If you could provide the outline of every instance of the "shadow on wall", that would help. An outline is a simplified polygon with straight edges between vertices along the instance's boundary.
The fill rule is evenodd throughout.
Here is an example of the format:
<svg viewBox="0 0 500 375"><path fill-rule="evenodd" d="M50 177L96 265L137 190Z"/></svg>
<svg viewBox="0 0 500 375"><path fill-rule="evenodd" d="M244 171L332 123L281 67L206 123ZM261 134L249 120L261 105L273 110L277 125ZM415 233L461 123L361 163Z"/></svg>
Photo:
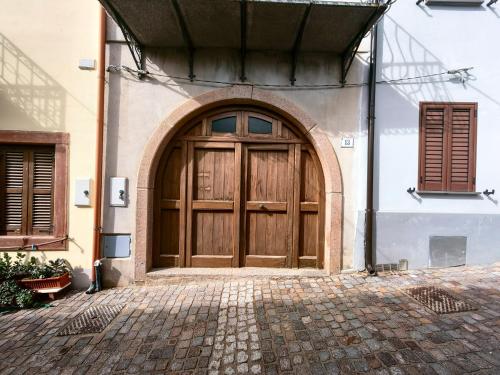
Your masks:
<svg viewBox="0 0 500 375"><path fill-rule="evenodd" d="M0 104L3 128L22 125L21 114L28 125L40 127L49 130L62 128L64 123L66 93L63 87L59 84L0 32Z"/></svg>
<svg viewBox="0 0 500 375"><path fill-rule="evenodd" d="M464 91L471 90L475 92L478 98L483 98L500 107L500 101L492 97L475 86L473 82L477 80L473 69L464 83L457 75L439 74L451 70L469 67L470 66L447 66L432 52L428 49L390 16L386 15L381 23L382 34L379 38L379 60L377 76L379 81L425 76L431 76L418 80L414 80L407 82L393 82L389 85L394 92L393 99L398 95L412 106L418 109L419 101L453 101L449 84L460 85ZM385 83L380 85L389 86ZM392 39L387 36L391 35Z"/></svg>
<svg viewBox="0 0 500 375"><path fill-rule="evenodd" d="M438 75L444 72L458 67L446 67L442 61L392 18L386 14L381 24L382 34L379 38L379 50L378 79L383 81L404 78L432 76L424 79L391 83L390 86L394 93L389 101L391 102L399 96L398 105L404 100L408 106L418 109L419 103L423 98L428 101L451 101L450 93L445 84L452 82L449 75ZM390 84L382 83L386 88Z"/></svg>
<svg viewBox="0 0 500 375"><path fill-rule="evenodd" d="M88 288L91 282L89 274L89 271L86 272L82 267L76 267L71 270L72 281L72 288L76 290L82 290Z"/></svg>

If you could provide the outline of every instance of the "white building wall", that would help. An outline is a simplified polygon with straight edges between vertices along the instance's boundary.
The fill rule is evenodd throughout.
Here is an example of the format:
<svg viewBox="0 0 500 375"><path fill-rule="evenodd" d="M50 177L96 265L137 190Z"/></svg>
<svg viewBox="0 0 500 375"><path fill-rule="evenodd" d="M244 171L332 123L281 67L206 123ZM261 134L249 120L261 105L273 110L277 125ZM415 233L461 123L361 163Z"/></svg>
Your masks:
<svg viewBox="0 0 500 375"><path fill-rule="evenodd" d="M473 67L465 84L448 74L396 83L381 83L377 85L376 126L376 165L377 263L391 263L403 258L409 259L410 268L427 267L429 255L429 236L467 236L467 263L482 263L500 260L500 239L497 228L500 223L498 193L489 198L485 196L438 196L410 195L405 191L410 187L418 187L418 159L419 101L478 102L477 162L476 189L479 193L487 189L500 189L500 174L498 170L500 163L500 72L499 68L500 50L494 37L500 34L500 8L497 4L487 8L486 3L479 7L417 6L414 1L400 1L394 4L380 25L378 64L378 80L382 81L436 74L459 68Z"/></svg>

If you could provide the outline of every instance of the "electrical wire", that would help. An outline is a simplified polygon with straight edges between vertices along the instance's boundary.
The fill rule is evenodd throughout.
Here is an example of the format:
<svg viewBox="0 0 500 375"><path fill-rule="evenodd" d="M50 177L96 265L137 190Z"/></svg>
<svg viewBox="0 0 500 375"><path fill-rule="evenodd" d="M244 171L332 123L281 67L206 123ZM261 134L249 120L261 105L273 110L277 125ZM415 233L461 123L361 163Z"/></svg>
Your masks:
<svg viewBox="0 0 500 375"><path fill-rule="evenodd" d="M283 89L339 89L346 88L363 87L368 85L368 83L347 83L343 85L341 84L321 84L299 85L268 84L262 83L245 83L230 81L210 80L184 77L169 75L161 73L155 73L134 69L127 66L109 65L107 69L108 72L118 72L125 71L131 74L141 74L147 77L161 77L168 78L172 80L178 80L185 81L192 84L211 84L231 86L238 85L247 85L257 87ZM461 75L462 72L467 73L472 67L467 68L463 68L436 73L416 76L385 80L379 80L375 82L378 84L389 84L407 82L442 76L447 75ZM427 83L434 83L437 81L428 81ZM417 82L421 84L425 82Z"/></svg>

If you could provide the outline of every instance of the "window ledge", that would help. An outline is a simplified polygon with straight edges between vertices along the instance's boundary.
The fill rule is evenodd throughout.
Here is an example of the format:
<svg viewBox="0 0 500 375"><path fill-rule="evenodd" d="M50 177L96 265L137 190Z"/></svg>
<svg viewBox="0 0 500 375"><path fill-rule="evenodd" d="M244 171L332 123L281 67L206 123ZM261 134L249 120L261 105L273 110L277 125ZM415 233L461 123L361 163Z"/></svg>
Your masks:
<svg viewBox="0 0 500 375"><path fill-rule="evenodd" d="M464 196L478 196L482 194L482 192L463 192L443 191L416 191L416 194L421 195L443 195Z"/></svg>

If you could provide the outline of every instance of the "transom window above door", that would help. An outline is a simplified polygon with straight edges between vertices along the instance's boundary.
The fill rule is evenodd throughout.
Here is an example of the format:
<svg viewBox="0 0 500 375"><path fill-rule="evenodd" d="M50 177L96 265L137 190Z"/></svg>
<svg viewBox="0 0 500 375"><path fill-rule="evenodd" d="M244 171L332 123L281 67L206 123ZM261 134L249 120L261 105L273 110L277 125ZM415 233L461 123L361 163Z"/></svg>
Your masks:
<svg viewBox="0 0 500 375"><path fill-rule="evenodd" d="M291 126L278 119L260 111L243 111L235 108L235 110L213 111L184 133L184 137L211 137L214 141L221 138L243 141L246 139L249 141L263 139L273 139L296 140L301 138L295 132L291 130Z"/></svg>

